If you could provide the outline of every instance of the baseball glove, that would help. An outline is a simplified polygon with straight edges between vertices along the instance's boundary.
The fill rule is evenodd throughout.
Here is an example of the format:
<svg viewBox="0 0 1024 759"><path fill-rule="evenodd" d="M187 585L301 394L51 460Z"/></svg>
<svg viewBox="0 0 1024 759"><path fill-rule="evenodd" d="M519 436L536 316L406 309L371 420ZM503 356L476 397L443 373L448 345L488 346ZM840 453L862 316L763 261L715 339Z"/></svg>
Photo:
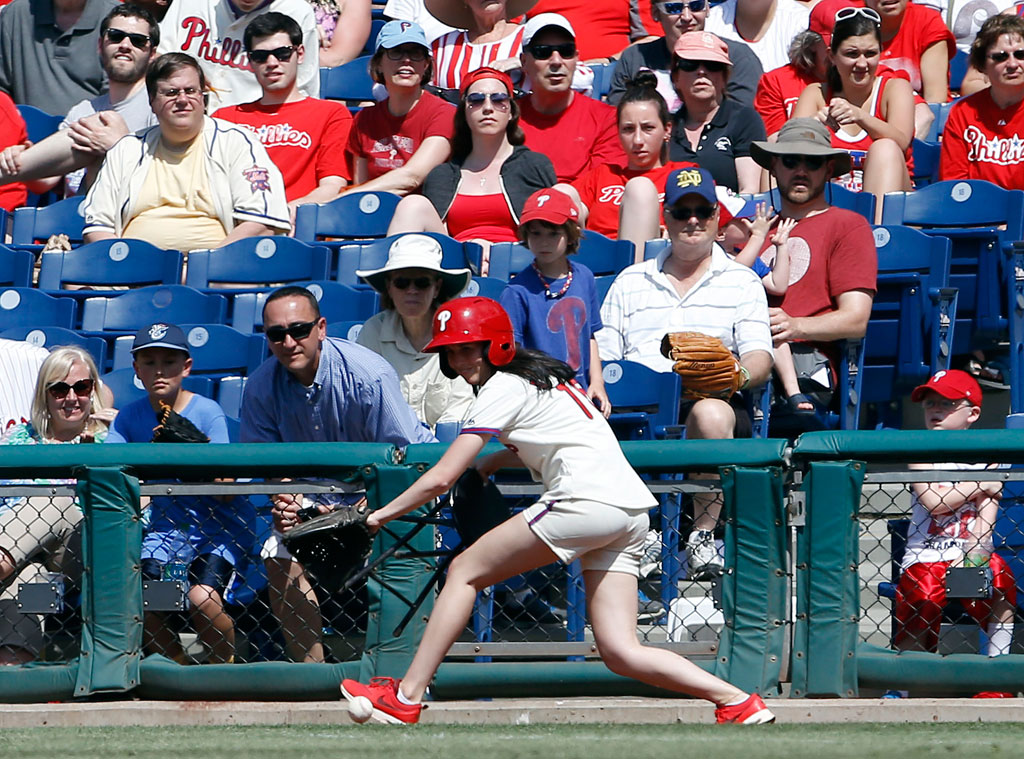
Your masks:
<svg viewBox="0 0 1024 759"><path fill-rule="evenodd" d="M710 398L728 399L744 385L748 376L742 371L738 361L720 339L697 332L687 331L669 333L664 336L661 345L661 353L674 361L673 371L681 377L684 398L691 400Z"/></svg>
<svg viewBox="0 0 1024 759"><path fill-rule="evenodd" d="M371 551L373 538L366 524L368 511L364 503L361 507L340 503L331 512L314 518L295 527L283 535L284 545L315 579L323 589L331 593L341 590L350 576L363 567Z"/></svg>
<svg viewBox="0 0 1024 759"><path fill-rule="evenodd" d="M195 443L210 443L209 437L202 433L191 421L174 411L169 404L161 402L158 417L159 425L154 428L152 442Z"/></svg>

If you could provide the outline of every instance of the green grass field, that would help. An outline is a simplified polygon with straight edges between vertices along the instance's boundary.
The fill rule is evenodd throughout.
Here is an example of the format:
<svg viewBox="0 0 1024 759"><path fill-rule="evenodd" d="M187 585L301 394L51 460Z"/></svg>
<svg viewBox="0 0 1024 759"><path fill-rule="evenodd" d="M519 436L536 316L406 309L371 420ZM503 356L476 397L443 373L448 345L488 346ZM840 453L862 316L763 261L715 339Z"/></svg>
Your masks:
<svg viewBox="0 0 1024 759"><path fill-rule="evenodd" d="M61 759L68 757L180 759L218 759L230 757L272 757L276 759L318 759L322 757L349 756L364 759L502 759L506 757L548 759L653 759L657 757L753 759L872 759L912 759L916 757L1019 757L1024 746L1024 724L942 724L777 725L757 728L669 725L559 726L420 726L400 729L381 726L296 726L278 727L18 729L0 731L0 756L22 759Z"/></svg>

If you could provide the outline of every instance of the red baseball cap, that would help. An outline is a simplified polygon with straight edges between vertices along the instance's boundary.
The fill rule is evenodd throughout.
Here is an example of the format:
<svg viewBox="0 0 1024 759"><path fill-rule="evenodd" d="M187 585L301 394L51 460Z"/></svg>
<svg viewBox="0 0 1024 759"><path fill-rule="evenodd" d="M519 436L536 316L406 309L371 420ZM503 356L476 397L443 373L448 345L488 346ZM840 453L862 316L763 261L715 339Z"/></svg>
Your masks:
<svg viewBox="0 0 1024 759"><path fill-rule="evenodd" d="M811 9L809 21L809 30L818 33L823 39L826 46L830 46L832 33L834 28L836 13L847 7L865 7L863 0L823 0Z"/></svg>
<svg viewBox="0 0 1024 759"><path fill-rule="evenodd" d="M571 220L578 223L579 217L579 212L573 200L564 192L550 187L534 192L526 201L520 217L520 226L534 220L546 221L555 225L559 225Z"/></svg>
<svg viewBox="0 0 1024 759"><path fill-rule="evenodd" d="M481 67L470 72L462 78L460 88L460 95L465 96L470 86L476 82L485 79L495 79L501 82L505 87L509 95L514 97L514 87L511 79L508 74L489 67Z"/></svg>
<svg viewBox="0 0 1024 759"><path fill-rule="evenodd" d="M927 391L932 391L949 400L956 400L967 399L975 406L982 407L982 391L976 379L966 372L959 370L944 370L936 373L925 383L915 388L911 395L911 401L916 402L921 401Z"/></svg>

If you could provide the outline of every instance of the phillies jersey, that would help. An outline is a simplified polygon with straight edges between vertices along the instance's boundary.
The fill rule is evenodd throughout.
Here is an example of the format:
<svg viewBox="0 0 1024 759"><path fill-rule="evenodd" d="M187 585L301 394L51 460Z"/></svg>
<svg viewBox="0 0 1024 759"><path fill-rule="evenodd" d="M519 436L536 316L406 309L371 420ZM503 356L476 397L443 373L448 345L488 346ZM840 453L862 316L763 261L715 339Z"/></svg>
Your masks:
<svg viewBox="0 0 1024 759"><path fill-rule="evenodd" d="M920 503L918 496L912 491L911 495L912 511L911 524L908 530L906 549L902 563L903 570L916 563L953 562L958 561L964 557L968 541L977 521L977 511L974 502L966 502L952 513L939 515L932 513ZM984 470L988 466L984 464L948 463L935 465L934 469L947 470ZM933 487L952 486L953 482L931 483Z"/></svg>
<svg viewBox="0 0 1024 759"><path fill-rule="evenodd" d="M49 353L46 349L35 346L27 342L10 340L0 338L0 437L21 422L28 422L39 369ZM4 305L4 293L0 293L0 306Z"/></svg>
<svg viewBox="0 0 1024 759"><path fill-rule="evenodd" d="M1019 103L1005 109L999 108L992 99L990 89L986 88L959 101L951 108L943 134L939 172L941 180L966 179L987 180L1007 189L1024 189L1024 107Z"/></svg>
<svg viewBox="0 0 1024 759"><path fill-rule="evenodd" d="M607 422L576 383L561 383L549 391L542 390L521 377L497 370L479 390L461 432L496 436L500 442L519 456L535 481L543 483L545 491L538 501L570 499L588 500L611 505L630 513L643 512L656 505L656 500L627 461Z"/></svg>

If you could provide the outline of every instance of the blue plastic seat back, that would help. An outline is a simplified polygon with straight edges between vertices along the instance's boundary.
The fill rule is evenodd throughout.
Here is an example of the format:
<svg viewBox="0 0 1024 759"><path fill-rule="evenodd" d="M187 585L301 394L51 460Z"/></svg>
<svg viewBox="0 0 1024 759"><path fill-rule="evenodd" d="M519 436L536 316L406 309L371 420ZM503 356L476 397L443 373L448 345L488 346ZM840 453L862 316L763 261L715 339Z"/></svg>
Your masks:
<svg viewBox="0 0 1024 759"><path fill-rule="evenodd" d="M616 274L634 262L634 246L627 240L614 240L591 230L585 230L578 251L572 255L571 260L583 264L597 276ZM531 264L534 258L527 247L519 243L496 243L490 248L488 276L507 281ZM479 270L479 259L473 262L475 270Z"/></svg>
<svg viewBox="0 0 1024 759"><path fill-rule="evenodd" d="M25 207L16 209L13 215L12 235L11 246L39 250L52 234L65 233L73 247L83 243L84 218L79 210L85 199L75 196L47 206L38 208L29 208Z"/></svg>
<svg viewBox="0 0 1024 759"><path fill-rule="evenodd" d="M72 299L55 297L31 288L7 288L0 290L0 329L19 327L40 327L49 326L70 329L75 327L76 303Z"/></svg>
<svg viewBox="0 0 1024 759"><path fill-rule="evenodd" d="M121 409L128 404L146 396L146 391L132 368L110 372L101 376L101 381L110 389L114 396L115 407ZM183 378L182 387L186 390L213 399L214 381L209 377L190 376Z"/></svg>
<svg viewBox="0 0 1024 759"><path fill-rule="evenodd" d="M70 285L117 286L180 285L183 256L179 251L161 249L141 240L127 239L110 239L83 245L68 252L42 253L38 285L40 289L52 291L62 290Z"/></svg>
<svg viewBox="0 0 1024 759"><path fill-rule="evenodd" d="M610 361L604 363L602 371L606 390L613 409L609 422L620 440L651 439L663 437L667 428L678 424L681 387L678 375L671 372L662 373L656 372L641 364L629 361Z"/></svg>
<svg viewBox="0 0 1024 759"><path fill-rule="evenodd" d="M347 239L361 239L385 237L394 212L400 199L396 194L385 192L361 192L343 196L325 204L307 204L299 206L296 212L295 229L295 238L310 243L330 238ZM330 243L327 247L338 247Z"/></svg>
<svg viewBox="0 0 1024 759"><path fill-rule="evenodd" d="M921 140L932 143L937 143L939 142L949 115L950 110L957 101L953 101L944 103L929 103L928 106L934 117L933 121L927 133L923 136L919 136Z"/></svg>
<svg viewBox="0 0 1024 759"><path fill-rule="evenodd" d="M34 264L34 258L32 252L0 245L0 286L9 287L32 287L32 272Z"/></svg>
<svg viewBox="0 0 1024 759"><path fill-rule="evenodd" d="M240 419L241 404L246 378L241 376L230 376L220 378L217 382L217 401L221 406L228 418L235 419ZM238 440L236 435L234 440Z"/></svg>
<svg viewBox="0 0 1024 759"><path fill-rule="evenodd" d="M327 323L327 333L329 337L334 337L348 340L352 342L356 342L363 325L363 322L352 320L347 320Z"/></svg>
<svg viewBox="0 0 1024 759"><path fill-rule="evenodd" d="M357 321L361 323L379 311L379 294L368 288L355 288L335 282L322 280L317 282L297 283L311 291L317 299L321 313L328 323L339 321ZM244 293L236 295L233 300L232 326L243 332L263 332L263 307L267 298L272 291L267 290L259 293Z"/></svg>
<svg viewBox="0 0 1024 759"><path fill-rule="evenodd" d="M31 142L36 143L44 139L57 131L64 117L60 115L53 115L31 105L23 104L16 107L25 122L28 138Z"/></svg>
<svg viewBox="0 0 1024 759"><path fill-rule="evenodd" d="M227 301L222 295L206 294L182 285L151 286L125 292L117 296L90 298L83 303L82 330L89 332L134 332L154 322L164 322L176 324L224 324L227 311Z"/></svg>
<svg viewBox="0 0 1024 759"><path fill-rule="evenodd" d="M320 72L320 97L324 99L337 100L356 103L373 100L373 81L369 72L369 63L371 56L367 55L355 59L334 68L321 67Z"/></svg>
<svg viewBox="0 0 1024 759"><path fill-rule="evenodd" d="M470 283L462 294L464 296L479 296L488 298L499 301L506 286L507 282L503 280L491 277L473 277Z"/></svg>
<svg viewBox="0 0 1024 759"><path fill-rule="evenodd" d="M830 205L852 211L862 216L870 223L874 223L875 217L876 199L872 193L858 192L851 191L833 182L828 182L825 191L825 196ZM770 192L759 193L751 196L755 202L766 202L773 208L777 210L781 208L781 199L778 187L774 187Z"/></svg>
<svg viewBox="0 0 1024 759"><path fill-rule="evenodd" d="M337 247L337 270L335 278L339 283L356 287L369 287L360 277L355 272L382 268L386 263L391 246L404 235L394 235L377 240L342 244ZM472 267L470 257L479 258L481 247L477 244L459 242L445 235L434 233L422 233L437 240L442 250L442 267L448 269L463 269Z"/></svg>
<svg viewBox="0 0 1024 759"><path fill-rule="evenodd" d="M192 375L246 375L257 368L268 355L266 343L261 336L241 332L229 326L214 324L191 325L178 324L185 333L193 363ZM131 347L134 339L134 335L125 335L114 339L113 370L132 367Z"/></svg>
<svg viewBox="0 0 1024 759"><path fill-rule="evenodd" d="M0 338L25 341L37 346L51 350L57 346L73 345L83 348L91 354L101 373L107 370L107 343L103 338L94 336L85 336L73 330L59 327L23 326L6 329L0 332Z"/></svg>
<svg viewBox="0 0 1024 759"><path fill-rule="evenodd" d="M912 143L912 151L914 171L913 177L915 188L920 188L934 182L938 176L941 147L938 141L925 141L915 138Z"/></svg>
<svg viewBox="0 0 1024 759"><path fill-rule="evenodd" d="M276 236L243 239L218 249L192 251L189 255L185 284L198 289L217 287L265 287L304 281L329 279L331 252L327 247L309 244L289 237Z"/></svg>

